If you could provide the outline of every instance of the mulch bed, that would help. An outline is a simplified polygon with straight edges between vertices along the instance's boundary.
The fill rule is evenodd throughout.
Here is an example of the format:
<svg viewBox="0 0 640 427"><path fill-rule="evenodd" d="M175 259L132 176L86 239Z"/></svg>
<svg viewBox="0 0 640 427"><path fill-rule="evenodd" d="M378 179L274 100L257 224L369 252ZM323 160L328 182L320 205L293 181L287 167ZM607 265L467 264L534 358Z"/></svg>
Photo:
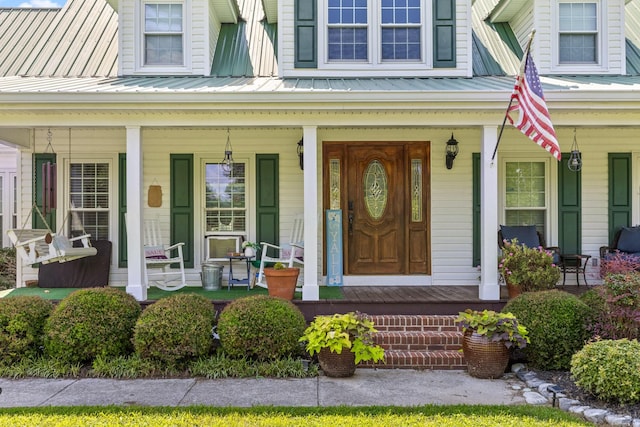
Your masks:
<svg viewBox="0 0 640 427"><path fill-rule="evenodd" d="M606 409L613 413L621 415L630 415L634 418L640 418L640 403L636 404L622 404L602 401L590 394L577 387L571 377L570 371L544 371L532 370L537 376L541 380L558 385L564 390L564 394L568 397L580 401L583 405L595 408Z"/></svg>

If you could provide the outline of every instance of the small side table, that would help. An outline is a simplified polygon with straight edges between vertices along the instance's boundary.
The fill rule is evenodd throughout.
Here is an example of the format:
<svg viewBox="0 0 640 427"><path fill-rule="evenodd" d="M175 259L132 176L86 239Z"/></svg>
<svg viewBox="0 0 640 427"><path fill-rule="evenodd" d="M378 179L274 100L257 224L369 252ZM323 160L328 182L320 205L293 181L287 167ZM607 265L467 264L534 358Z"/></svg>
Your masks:
<svg viewBox="0 0 640 427"><path fill-rule="evenodd" d="M584 282L587 287L588 285L586 278L586 268L591 255L577 254L561 254L560 257L560 264L559 266L563 273L563 286L565 285L566 277L566 273L575 273L576 275L577 285L580 286L579 279L580 272L582 273Z"/></svg>
<svg viewBox="0 0 640 427"><path fill-rule="evenodd" d="M247 284L247 290L250 290L251 274L250 273L251 266L251 262L254 256L246 256L244 255L232 256L231 255L226 257L229 259L228 289L229 291L233 285L238 284ZM234 278L233 271L233 261L244 261L246 264L247 274L246 278Z"/></svg>

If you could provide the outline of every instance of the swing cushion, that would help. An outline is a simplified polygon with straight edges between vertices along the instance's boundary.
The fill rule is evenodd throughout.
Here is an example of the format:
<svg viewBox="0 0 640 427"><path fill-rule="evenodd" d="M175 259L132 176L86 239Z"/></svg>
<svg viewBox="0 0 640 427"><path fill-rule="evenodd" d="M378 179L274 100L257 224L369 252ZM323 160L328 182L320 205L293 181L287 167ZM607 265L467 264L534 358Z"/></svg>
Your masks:
<svg viewBox="0 0 640 427"><path fill-rule="evenodd" d="M168 258L165 251L163 246L145 246L144 249L145 258L148 259L166 259Z"/></svg>

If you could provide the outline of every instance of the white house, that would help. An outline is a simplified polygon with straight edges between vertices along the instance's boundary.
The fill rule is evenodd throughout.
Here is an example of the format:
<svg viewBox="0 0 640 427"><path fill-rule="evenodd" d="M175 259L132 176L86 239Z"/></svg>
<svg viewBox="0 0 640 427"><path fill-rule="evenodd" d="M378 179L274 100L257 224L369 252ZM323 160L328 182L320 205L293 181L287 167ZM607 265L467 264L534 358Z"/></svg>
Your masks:
<svg viewBox="0 0 640 427"><path fill-rule="evenodd" d="M295 214L305 213L304 300L318 299L318 287L327 284L326 210L340 210L342 217L339 258L344 286L394 286L477 285L480 299L499 299L497 230L500 224L532 224L564 252L592 255L587 272L590 280L598 280L598 251L620 226L640 223L640 143L640 0L475 0L353 0L243 0L230 2L195 0L71 0L61 9L0 9L0 139L19 148L17 225L22 223L35 205L41 206L41 163L56 163L57 205L46 217L52 229L70 233L69 211L75 211L94 238L113 242L110 284L123 286L140 300L146 299L141 238L143 218L158 218L168 239L183 242L188 282L199 285L201 265L220 238L237 236L252 241L286 241ZM563 155L560 163L512 126L505 127L495 160L493 155L525 46L533 29L537 31L531 49ZM574 141L582 154L582 170L570 171L566 164ZM445 160L447 142L456 139L459 151L449 169ZM162 187L161 205L149 206L148 190L151 185ZM229 175L220 171L228 141L234 162ZM37 276L36 269L24 265L19 270L19 285Z"/></svg>

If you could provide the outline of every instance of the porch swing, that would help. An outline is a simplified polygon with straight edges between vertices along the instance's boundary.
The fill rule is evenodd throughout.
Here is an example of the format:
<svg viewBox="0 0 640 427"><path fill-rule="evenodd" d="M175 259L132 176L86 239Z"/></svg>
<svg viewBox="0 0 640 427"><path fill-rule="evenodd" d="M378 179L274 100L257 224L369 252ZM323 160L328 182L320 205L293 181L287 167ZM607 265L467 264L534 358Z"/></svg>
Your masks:
<svg viewBox="0 0 640 427"><path fill-rule="evenodd" d="M48 210L56 207L56 165L49 162L43 164L43 204L44 214L40 209L35 200L21 229L7 229L8 236L25 264L32 265L41 263L46 264L56 262L65 262L97 254L97 249L91 246L90 235L86 233L77 214L70 209L68 210L59 233L53 232L45 217ZM69 239L62 231L70 215L74 228L81 230L81 235ZM37 214L46 228L27 229L26 226L34 210ZM49 128L47 135L48 144L45 152L50 148L55 155L51 142L52 134ZM69 157L71 154L71 132L69 128ZM80 242L82 246L74 247L74 242ZM34 183L36 175L34 169ZM73 209L73 203L70 204Z"/></svg>

